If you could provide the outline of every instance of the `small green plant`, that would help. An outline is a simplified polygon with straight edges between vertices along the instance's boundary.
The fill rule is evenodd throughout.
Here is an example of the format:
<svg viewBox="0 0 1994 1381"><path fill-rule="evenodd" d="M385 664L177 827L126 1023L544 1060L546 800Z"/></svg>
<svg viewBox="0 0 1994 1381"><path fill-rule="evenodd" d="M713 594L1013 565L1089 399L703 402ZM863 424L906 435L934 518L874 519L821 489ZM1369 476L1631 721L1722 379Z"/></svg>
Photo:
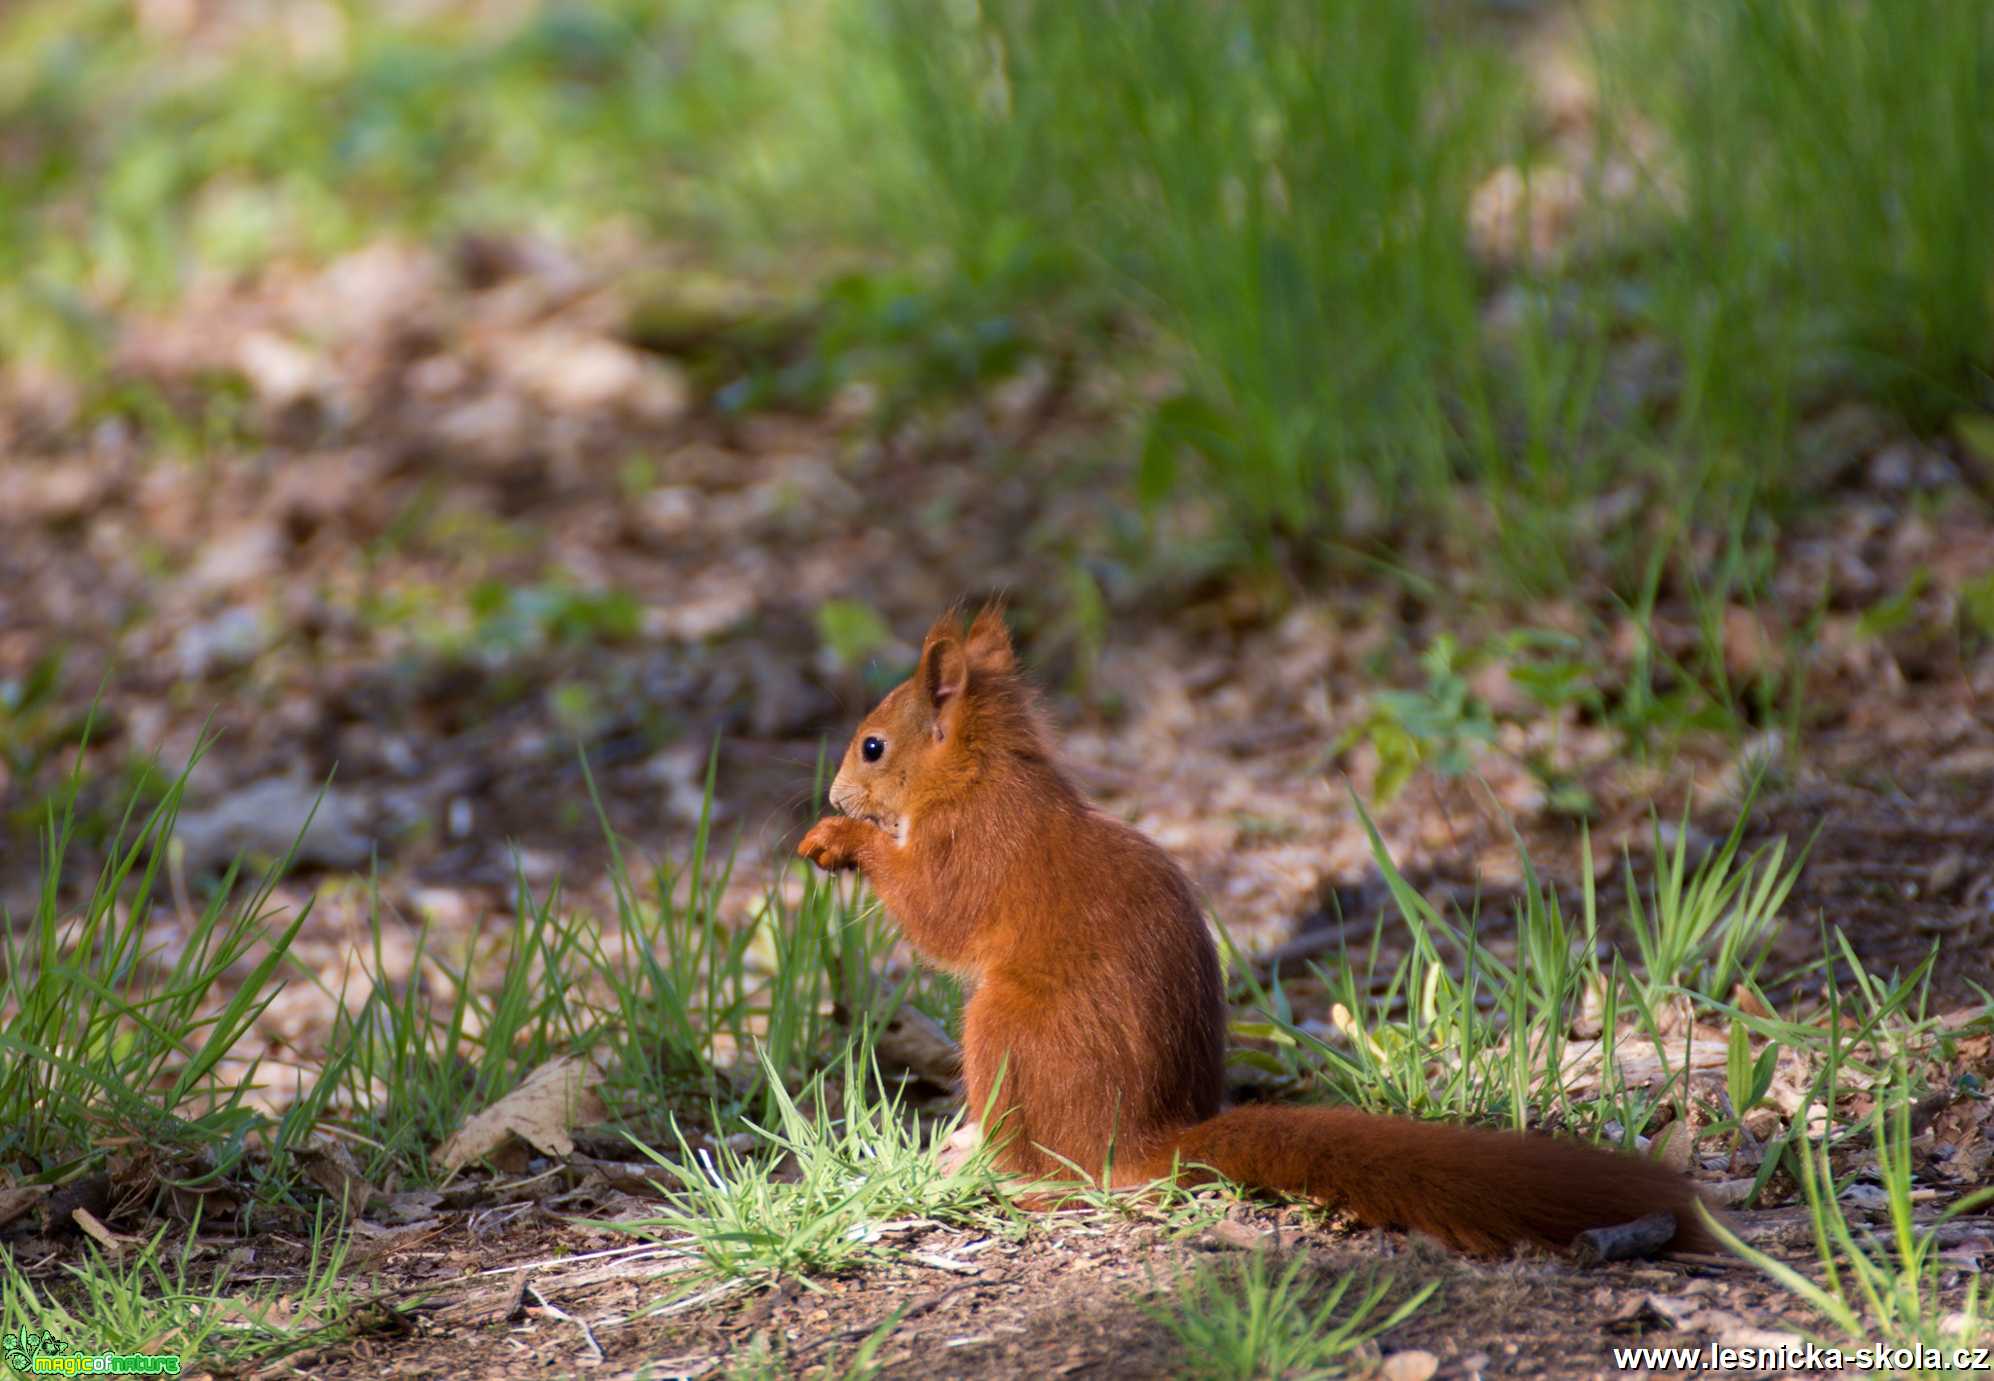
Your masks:
<svg viewBox="0 0 1994 1381"><path fill-rule="evenodd" d="M883 616L871 605L848 599L832 599L824 602L817 610L815 621L819 637L841 667L854 669L892 643L892 633Z"/></svg>
<svg viewBox="0 0 1994 1381"><path fill-rule="evenodd" d="M1379 754L1379 769L1374 789L1380 801L1393 798L1417 769L1427 766L1449 778L1470 771L1477 755L1495 741L1496 726L1487 704L1471 692L1463 673L1470 658L1449 635L1441 635L1421 654L1420 662L1427 674L1427 685L1419 691L1383 691L1373 694L1371 714L1360 724L1347 731L1333 752L1341 753L1360 740L1368 740Z"/></svg>
<svg viewBox="0 0 1994 1381"><path fill-rule="evenodd" d="M1451 778L1473 771L1480 757L1496 750L1501 725L1513 723L1534 727L1544 722L1526 707L1498 713L1473 688L1473 678L1484 668L1498 668L1524 699L1547 716L1555 734L1567 715L1612 728L1628 753L1644 758L1693 732L1721 733L1742 740L1749 725L1783 715L1789 725L1798 723L1803 685L1797 657L1788 654L1747 684L1733 687L1723 668L1722 595L1700 598L1696 605L1704 635L1693 668L1661 652L1653 635L1654 605L1664 567L1658 561L1650 565L1649 585L1626 614L1637 636L1624 665L1601 657L1584 639L1559 630L1523 627L1465 646L1450 634L1438 635L1419 657L1426 684L1417 689L1374 692L1366 716L1344 732L1331 751L1338 755L1363 741L1379 755L1373 793L1388 802L1423 768ZM1584 817L1594 805L1586 789L1541 748L1525 751L1522 762L1542 781L1551 808Z"/></svg>
<svg viewBox="0 0 1994 1381"><path fill-rule="evenodd" d="M11 1253L0 1267L0 1321L12 1349L16 1341L34 1335L40 1352L58 1354L179 1354L185 1369L267 1360L351 1333L359 1294L341 1278L351 1239L330 1227L322 1214L314 1223L304 1277L286 1289L265 1282L242 1292L232 1291L226 1266L209 1275L196 1267L197 1234L189 1230L177 1251L168 1247L164 1228L125 1255L109 1256L90 1243L81 1260L61 1267L62 1280L33 1280ZM22 1347L22 1370L32 1365L31 1350Z"/></svg>
<svg viewBox="0 0 1994 1381"><path fill-rule="evenodd" d="M1751 1053L1748 1029L1743 1023L1733 1020L1727 1040L1726 1065L1726 1092L1735 1118L1741 1119L1761 1104L1770 1088L1783 1047L1778 1040L1767 1041L1755 1058Z"/></svg>
<svg viewBox="0 0 1994 1381"><path fill-rule="evenodd" d="M1672 988L1682 986L1715 998L1727 995L1734 980L1754 974L1777 934L1782 906L1797 879L1803 858L1787 865L1784 837L1740 860L1739 855L1749 816L1741 813L1726 838L1691 868L1689 861L1690 827L1687 804L1669 848L1657 824L1654 835L1655 876L1644 900L1628 859L1625 874L1629 924L1641 963L1644 1005L1654 1011Z"/></svg>
<svg viewBox="0 0 1994 1381"><path fill-rule="evenodd" d="M481 582L470 591L469 606L473 621L469 636L470 646L482 652L501 655L602 642L629 642L641 629L641 609L636 599L623 590L584 590L558 578L527 586L515 586L493 581Z"/></svg>
<svg viewBox="0 0 1994 1381"><path fill-rule="evenodd" d="M1244 1265L1216 1268L1203 1265L1179 1278L1174 1296L1144 1305L1145 1313L1168 1329L1184 1351L1185 1375L1234 1381L1341 1376L1359 1359L1361 1349L1411 1317L1439 1287L1432 1280L1389 1304L1396 1281L1385 1275L1343 1274L1314 1300L1316 1282L1304 1275L1307 1259L1300 1253L1276 1275L1263 1252L1252 1252Z"/></svg>

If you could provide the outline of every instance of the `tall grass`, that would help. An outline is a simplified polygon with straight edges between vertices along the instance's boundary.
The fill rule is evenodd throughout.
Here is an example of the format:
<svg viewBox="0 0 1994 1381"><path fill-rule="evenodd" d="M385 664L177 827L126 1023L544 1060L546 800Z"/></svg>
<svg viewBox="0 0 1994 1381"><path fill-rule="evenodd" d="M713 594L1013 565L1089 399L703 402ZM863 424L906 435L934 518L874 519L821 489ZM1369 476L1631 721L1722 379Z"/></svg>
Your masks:
<svg viewBox="0 0 1994 1381"><path fill-rule="evenodd" d="M1795 424L1823 400L1870 398L1928 429L1994 401L1994 12L1976 0L1608 6L1588 11L1599 92L1594 172L1631 165L1636 186L1579 205L1578 254L1480 262L1467 226L1472 192L1506 164L1528 172L1546 153L1524 113L1529 73L1485 8L1436 0L1161 0L1082 7L1027 0L551 0L508 24L453 6L413 19L379 0L356 0L315 50L275 22L194 56L143 30L123 0L39 0L0 16L0 125L7 131L9 195L0 202L0 351L96 357L126 302L170 296L195 269L249 270L274 258L323 256L380 233L435 235L525 226L572 237L620 219L799 275L869 263L825 289L821 353L931 358L906 386L933 393L983 385L1020 359L1020 308L1090 326L1136 324L1081 343L1141 369L1139 496L1208 495L1219 502L1221 540L1262 553L1362 526L1360 515L1444 508L1466 479L1490 502L1500 563L1535 589L1570 584L1569 549L1596 536L1593 500L1638 478L1676 505L1725 514L1808 475L1796 465Z"/></svg>
<svg viewBox="0 0 1994 1381"><path fill-rule="evenodd" d="M1779 434L1792 412L1835 391L1876 398L1929 427L1963 408L1994 406L1994 9L1973 0L1914 0L1816 5L1750 0L1737 4L1626 6L1599 38L1609 103L1624 121L1651 121L1641 163L1662 227L1649 277L1656 323L1679 352L1685 371L1677 407L1679 431L1710 429L1731 439Z"/></svg>
<svg viewBox="0 0 1994 1381"><path fill-rule="evenodd" d="M74 911L65 893L81 778L81 754L60 802L49 803L43 840L42 886L34 912L17 934L13 915L0 915L0 1158L31 1174L60 1178L97 1168L124 1141L150 1147L168 1162L163 1174L226 1174L234 1170L263 1119L249 1102L258 1066L230 1069L227 1062L277 994L289 945L310 912L306 906L281 925L270 901L288 858L245 891L232 868L197 913L162 897L168 846L187 778L184 771L147 813L129 810L116 829L95 882Z"/></svg>
<svg viewBox="0 0 1994 1381"><path fill-rule="evenodd" d="M939 224L981 262L996 251L1055 255L1161 325L1182 361L1185 390L1155 414L1142 484L1153 497L1172 489L1182 457L1195 455L1240 522L1256 532L1298 532L1321 524L1356 487L1390 497L1402 484L1444 481L1449 407L1465 393L1477 293L1464 230L1469 183L1487 148L1501 82L1471 46L1439 42L1421 6L1346 0L1301 4L1262 0L1221 7L1189 0L1085 8L1016 0L938 7L913 0L877 0L871 9L898 79L901 118L947 211Z"/></svg>
<svg viewBox="0 0 1994 1381"><path fill-rule="evenodd" d="M867 57L891 59L894 101L859 82L888 134L917 149L930 213L917 232L949 246L963 271L989 278L1006 255L1057 268L1073 291L1101 291L1159 332L1181 389L1148 411L1138 488L1150 499L1189 489L1222 499L1232 531L1253 538L1335 533L1359 500L1435 508L1468 479L1494 504L1502 564L1533 586L1569 583L1560 546L1592 537L1591 500L1636 478L1690 513L1727 518L1808 476L1795 453L1796 421L1827 400L1869 398L1927 429L1994 397L1994 10L1970 0L1818 5L1614 6L1590 13L1600 94L1578 230L1561 252L1512 264L1477 263L1467 232L1469 192L1506 162L1526 171L1542 156L1514 98L1528 80L1521 63L1460 8L1443 4L1176 0L1080 9L1025 0L865 0Z"/></svg>
<svg viewBox="0 0 1994 1381"><path fill-rule="evenodd" d="M292 960L291 944L311 914L310 900L283 916L273 900L288 857L245 888L231 869L196 912L183 894L167 895L168 857L187 772L165 782L150 810L128 809L93 880L73 876L80 765L47 813L41 894L24 927L0 915L0 1159L21 1178L57 1182L99 1169L117 1146L142 1143L162 1154L161 1176L227 1180L273 1199L292 1198L299 1182L288 1154L329 1124L344 1130L370 1178L424 1183L439 1173L429 1155L451 1132L550 1058L601 1051L604 1098L613 1119L657 1135L675 1113L711 1121L717 1133L777 1120L794 1088L833 1063L844 1042L836 1021L888 1023L904 1002L945 1003L950 995L932 985L880 979L891 932L877 907L862 909L853 890L813 876L794 904L773 886L747 925L721 920L718 904L732 861L710 849L710 805L687 858L660 862L643 885L632 882L621 841L609 835L618 924L611 935L556 888L537 896L521 881L511 922L497 938L475 933L447 945L420 929L405 982L388 977L386 925L377 897L371 910L372 952L354 989L339 988L324 1051L280 1115L262 1110L258 1063L238 1064L263 1014L288 981L328 982Z"/></svg>
<svg viewBox="0 0 1994 1381"><path fill-rule="evenodd" d="M910 997L929 1001L930 991L909 981L889 988L878 976L892 937L877 907L861 911L851 890L813 875L794 905L773 885L747 924L722 919L718 908L733 860L712 850L710 776L704 814L685 858L661 860L641 882L632 877L623 843L602 823L611 847L609 878L618 924L606 934L594 914L571 907L558 887L538 897L521 882L512 923L495 947L474 934L457 952L437 953L427 927L418 935L412 977L398 984L384 976L381 913L373 912L374 964L365 989L350 1005L342 992L326 1063L330 1109L370 1151L366 1172L424 1181L438 1173L428 1155L463 1120L510 1090L543 1061L574 1051L597 1051L605 1074L600 1089L611 1118L653 1137L668 1136L674 1115L689 1116L724 1134L781 1117L789 1092L835 1061L840 1044L832 1013L884 1024Z"/></svg>
<svg viewBox="0 0 1994 1381"><path fill-rule="evenodd" d="M1495 922L1480 911L1449 917L1405 880L1360 805L1376 866L1389 891L1395 916L1379 915L1366 952L1316 966L1316 977L1331 1002L1332 1032L1299 1023L1279 973L1264 984L1242 969L1247 994L1271 1020L1241 1023L1237 1032L1275 1043L1276 1051L1248 1053L1248 1062L1330 1088L1338 1101L1380 1112L1526 1126L1551 1117L1573 1130L1591 1131L1611 1122L1638 1130L1658 1108L1650 1094L1619 1086L1614 1053L1620 1042L1663 1050L1660 1028L1670 1006L1719 1011L1736 984L1754 992L1800 865L1788 862L1783 840L1746 856L1741 853L1742 825L1693 866L1682 851L1658 854L1655 875L1644 889L1627 875L1628 928L1645 963L1636 967L1605 945L1589 839L1582 845L1579 871L1583 885L1578 914L1572 917L1524 852L1522 888L1511 910L1513 945L1499 945L1487 937ZM1601 1077L1587 1098L1573 1096L1572 1033L1589 1028L1597 1035ZM1792 1025L1768 1025L1754 1033L1796 1049L1819 1043L1823 1033ZM1875 1022L1901 1021L1917 982L1874 1003ZM1388 969L1380 962L1388 927L1403 934L1403 956Z"/></svg>

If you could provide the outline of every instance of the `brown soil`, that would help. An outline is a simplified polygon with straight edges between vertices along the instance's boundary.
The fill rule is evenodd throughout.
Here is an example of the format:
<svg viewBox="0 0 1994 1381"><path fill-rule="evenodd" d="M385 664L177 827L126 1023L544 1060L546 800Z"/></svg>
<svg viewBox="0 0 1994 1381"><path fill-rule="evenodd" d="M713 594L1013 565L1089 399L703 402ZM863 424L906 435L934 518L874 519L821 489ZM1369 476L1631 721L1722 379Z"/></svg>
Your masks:
<svg viewBox="0 0 1994 1381"><path fill-rule="evenodd" d="M302 1354L254 1374L326 1377L481 1375L709 1376L759 1361L763 1374L796 1375L843 1362L902 1307L907 1311L873 1359L889 1377L1196 1376L1201 1370L1149 1310L1167 1304L1187 1270L1236 1268L1248 1251L1269 1250L1284 1264L1301 1252L1306 1278L1328 1283L1350 1272L1393 1279L1392 1301L1417 1284L1438 1278L1439 1293L1400 1327L1351 1359L1357 1371L1387 1363L1446 1378L1483 1375L1571 1377L1616 1375L1614 1346L1775 1346L1804 1340L1814 1323L1783 1291L1743 1265L1706 1260L1620 1264L1588 1269L1535 1253L1500 1261L1472 1261L1394 1234L1338 1231L1302 1210L1235 1205L1229 1231L1172 1240L1156 1222L1118 1220L1083 1211L1040 1217L1018 1242L936 1228L906 1235L903 1249L956 1262L951 1271L909 1262L856 1277L702 1290L670 1304L672 1266L610 1234L529 1217L484 1240L466 1223L423 1234L408 1250L387 1249L374 1265L380 1289L404 1303L394 1326L322 1354ZM1804 1227L1792 1212L1746 1217L1746 1232L1787 1255L1802 1247Z"/></svg>

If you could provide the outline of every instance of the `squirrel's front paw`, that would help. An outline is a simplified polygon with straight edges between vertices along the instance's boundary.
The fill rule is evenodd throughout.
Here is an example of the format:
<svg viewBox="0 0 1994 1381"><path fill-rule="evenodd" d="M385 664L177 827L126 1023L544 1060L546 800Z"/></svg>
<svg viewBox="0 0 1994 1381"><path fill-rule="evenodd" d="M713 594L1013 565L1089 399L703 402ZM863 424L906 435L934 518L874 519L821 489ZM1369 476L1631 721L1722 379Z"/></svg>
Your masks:
<svg viewBox="0 0 1994 1381"><path fill-rule="evenodd" d="M847 816L829 816L817 822L799 843L797 853L827 872L857 867L857 852L867 826L861 821Z"/></svg>

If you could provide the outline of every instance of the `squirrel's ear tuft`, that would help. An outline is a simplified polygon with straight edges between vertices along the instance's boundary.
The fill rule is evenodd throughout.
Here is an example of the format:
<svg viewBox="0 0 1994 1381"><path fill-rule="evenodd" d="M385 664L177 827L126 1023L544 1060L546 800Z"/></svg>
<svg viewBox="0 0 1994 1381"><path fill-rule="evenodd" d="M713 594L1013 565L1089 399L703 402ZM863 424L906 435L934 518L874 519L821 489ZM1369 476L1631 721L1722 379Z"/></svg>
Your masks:
<svg viewBox="0 0 1994 1381"><path fill-rule="evenodd" d="M968 661L978 670L1008 674L1016 670L1015 656L1001 601L994 600L985 604L977 614L969 628L966 645Z"/></svg>
<svg viewBox="0 0 1994 1381"><path fill-rule="evenodd" d="M958 603L949 605L934 621L923 638L922 653L924 661L928 650L938 642L945 639L958 639L962 636L963 620L962 606Z"/></svg>
<svg viewBox="0 0 1994 1381"><path fill-rule="evenodd" d="M959 698L967 686L969 665L961 643L951 636L936 637L931 634L924 647L917 675L919 683L931 708L938 713L950 702Z"/></svg>

